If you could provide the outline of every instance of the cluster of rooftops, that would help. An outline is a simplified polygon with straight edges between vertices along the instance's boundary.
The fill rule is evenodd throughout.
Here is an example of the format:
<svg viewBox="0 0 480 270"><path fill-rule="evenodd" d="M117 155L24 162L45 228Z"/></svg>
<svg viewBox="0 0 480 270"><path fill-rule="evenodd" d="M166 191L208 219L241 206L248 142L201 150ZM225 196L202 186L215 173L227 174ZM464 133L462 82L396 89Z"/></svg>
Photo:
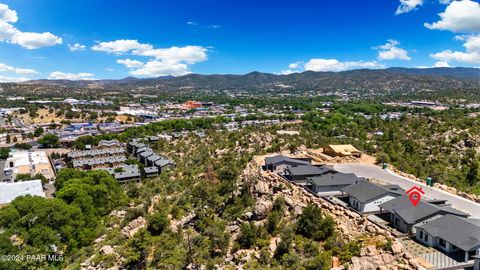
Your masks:
<svg viewBox="0 0 480 270"><path fill-rule="evenodd" d="M67 160L71 162L73 167L86 170L95 169L100 169L108 171L111 174L119 181L123 182L128 181L140 180L142 176L149 177L154 177L166 170L174 167L174 162L157 154L146 144L137 140L132 141L131 143L127 144L127 148L130 154L143 164L142 169L136 164L125 165L126 160L127 161L125 145L116 140L102 140L95 149L79 151L74 151L67 154ZM151 137L147 141L152 142Z"/></svg>
<svg viewBox="0 0 480 270"><path fill-rule="evenodd" d="M480 220L468 218L468 214L453 208L444 200L428 200L422 199L415 207L410 201L409 197L403 189L396 185L382 185L370 182L366 179L355 175L338 172L332 166L324 165L312 165L310 158L294 158L281 155L265 157L264 169L278 174L291 181L308 188L322 196L336 196L348 199L350 207L363 214L371 214L386 215L391 225L401 233L414 234L417 240L429 246L440 248L447 252L464 251L466 260L475 255L480 255Z"/></svg>
<svg viewBox="0 0 480 270"><path fill-rule="evenodd" d="M135 140L127 145L128 152L135 156L140 162L144 164L145 168L145 171L154 172L156 167L159 173L165 170L174 167L174 162L168 159L157 154L147 145L139 140Z"/></svg>

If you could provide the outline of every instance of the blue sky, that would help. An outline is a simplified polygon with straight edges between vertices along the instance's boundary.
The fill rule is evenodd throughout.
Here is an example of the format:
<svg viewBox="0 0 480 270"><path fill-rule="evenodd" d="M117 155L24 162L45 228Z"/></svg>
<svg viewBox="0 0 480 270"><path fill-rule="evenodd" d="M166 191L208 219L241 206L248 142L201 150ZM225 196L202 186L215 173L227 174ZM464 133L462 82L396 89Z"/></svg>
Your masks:
<svg viewBox="0 0 480 270"><path fill-rule="evenodd" d="M128 76L151 77L170 75L227 73L240 74L256 71L279 73L301 72L305 70L336 71L358 68L456 66L480 66L480 6L477 0L416 0L324 1L320 0L276 1L251 0L235 1L206 0L202 1L118 1L0 0L0 81L17 81L42 78L63 79L123 78Z"/></svg>

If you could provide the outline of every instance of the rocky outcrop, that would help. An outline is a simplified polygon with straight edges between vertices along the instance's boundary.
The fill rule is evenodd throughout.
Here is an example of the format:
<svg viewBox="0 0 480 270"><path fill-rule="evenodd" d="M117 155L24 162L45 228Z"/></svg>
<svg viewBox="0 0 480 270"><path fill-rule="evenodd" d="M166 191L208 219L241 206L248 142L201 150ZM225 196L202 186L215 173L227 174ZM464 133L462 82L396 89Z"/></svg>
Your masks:
<svg viewBox="0 0 480 270"><path fill-rule="evenodd" d="M402 253L403 248L399 242L395 242L394 245L396 245L396 250L401 252L392 254L382 250L378 250L374 245L370 245L365 247L361 249L361 257L353 257L348 265L346 269L351 270L383 269L386 270L394 269L395 270L403 269L407 270L409 269L413 270L413 269L417 270L424 269L415 262L412 258L410 254L406 253ZM339 269L345 269L344 265L333 269L341 270Z"/></svg>
<svg viewBox="0 0 480 270"><path fill-rule="evenodd" d="M146 227L146 219L143 217L138 217L137 219L133 220L126 226L121 230L122 234L130 238L131 237L141 229Z"/></svg>
<svg viewBox="0 0 480 270"><path fill-rule="evenodd" d="M268 213L272 210L273 207L273 203L269 200L262 199L258 199L256 202L254 209L254 215L256 220L262 220L266 218Z"/></svg>
<svg viewBox="0 0 480 270"><path fill-rule="evenodd" d="M414 262L409 255L405 255L403 246L395 240L392 234L367 219L361 215L341 205L317 196L309 191L305 188L292 183L273 173L265 172L260 169L260 163L264 158L256 157L256 162L250 163L244 171L242 179L243 183L238 183L238 187L242 186L246 184L251 188L252 193L256 198L256 203L251 212L245 212L242 217L243 220L255 220L255 222L262 222L266 217L273 207L273 203L277 197L282 197L287 207L286 215L290 215L295 216L301 213L303 208L311 203L316 204L322 208L324 214L332 216L337 224L337 229L343 239L349 241L365 238L373 239L377 242L385 242L390 239L392 242L392 251L387 251L378 249L373 245L369 245L363 248L360 257L354 257L347 267L339 266L338 269L350 269L354 270L373 269L420 269ZM240 250L233 254L231 263L235 262L239 268L250 258L258 257L258 250ZM267 250L272 254L275 252L278 242L282 240L276 238L271 238ZM235 231L236 227L232 227L231 231Z"/></svg>
<svg viewBox="0 0 480 270"><path fill-rule="evenodd" d="M434 187L441 190L460 196L464 198L475 202L480 203L480 196L466 193L467 192L458 191L456 188L447 186L439 183L434 183Z"/></svg>

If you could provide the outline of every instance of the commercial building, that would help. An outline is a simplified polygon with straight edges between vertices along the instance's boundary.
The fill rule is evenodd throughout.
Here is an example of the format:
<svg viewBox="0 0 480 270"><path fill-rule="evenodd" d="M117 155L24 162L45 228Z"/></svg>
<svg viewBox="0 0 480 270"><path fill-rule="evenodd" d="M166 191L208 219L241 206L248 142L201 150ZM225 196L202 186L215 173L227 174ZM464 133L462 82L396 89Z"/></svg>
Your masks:
<svg viewBox="0 0 480 270"><path fill-rule="evenodd" d="M0 205L7 204L14 200L15 198L26 195L37 196L45 197L41 180L32 180L30 181L25 181L10 183L4 183L0 182Z"/></svg>
<svg viewBox="0 0 480 270"><path fill-rule="evenodd" d="M4 171L5 175L11 175L14 180L18 174L29 174L33 176L37 174L41 174L42 175L49 180L55 180L55 174L51 164L50 160L45 151L29 151L17 150L13 149L15 150L11 150L5 164Z"/></svg>

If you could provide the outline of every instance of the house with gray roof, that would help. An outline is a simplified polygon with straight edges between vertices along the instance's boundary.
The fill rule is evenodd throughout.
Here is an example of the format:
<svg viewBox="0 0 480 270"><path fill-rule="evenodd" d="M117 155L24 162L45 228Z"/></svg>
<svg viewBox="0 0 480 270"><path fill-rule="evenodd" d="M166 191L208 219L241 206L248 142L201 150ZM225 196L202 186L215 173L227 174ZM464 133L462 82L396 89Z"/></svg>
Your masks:
<svg viewBox="0 0 480 270"><path fill-rule="evenodd" d="M154 154L152 155L147 157L145 162L145 166L154 166L154 164L157 160L162 159L164 158L156 154Z"/></svg>
<svg viewBox="0 0 480 270"><path fill-rule="evenodd" d="M286 167L290 166L309 165L311 164L311 160L309 159L293 158L282 155L274 155L276 156L266 157L265 160L265 164L264 169L267 170L279 172L283 172Z"/></svg>
<svg viewBox="0 0 480 270"><path fill-rule="evenodd" d="M415 233L415 226L421 225L430 222L447 214L463 217L468 217L468 214L450 207L450 205L429 203L422 200L415 206L411 203L409 197L405 195L403 195L379 205L380 211L386 211L390 213L390 220L393 226L401 232L408 233Z"/></svg>
<svg viewBox="0 0 480 270"><path fill-rule="evenodd" d="M115 168L106 168L105 170L109 172L117 181L122 182L137 181L141 179L141 173L139 169L138 165L125 165ZM119 168L121 168L121 171L118 171Z"/></svg>
<svg viewBox="0 0 480 270"><path fill-rule="evenodd" d="M404 193L404 190L394 185L384 186L364 181L343 188L341 191L349 196L349 200L350 206L358 211L363 213L374 212L380 211L379 205L400 196Z"/></svg>
<svg viewBox="0 0 480 270"><path fill-rule="evenodd" d="M148 167L144 167L145 176L148 177L155 177L159 175L159 171L158 167L152 166Z"/></svg>
<svg viewBox="0 0 480 270"><path fill-rule="evenodd" d="M166 159L160 159L154 162L155 166L160 170L160 173L162 173L167 170L174 168L175 165L174 165L173 161Z"/></svg>
<svg viewBox="0 0 480 270"><path fill-rule="evenodd" d="M480 256L480 219L470 219L448 214L428 223L416 226L416 234L415 236L418 241L428 246L437 248L448 253L462 253L466 262L474 258L474 256Z"/></svg>
<svg viewBox="0 0 480 270"><path fill-rule="evenodd" d="M153 155L155 154L153 150L149 148L149 150L141 152L139 155L139 161L145 164L147 163L147 159L148 157Z"/></svg>
<svg viewBox="0 0 480 270"><path fill-rule="evenodd" d="M335 194L340 194L342 189L348 186L355 184L359 182L363 182L367 181L366 178L358 177L354 174L348 173L343 173L337 172L339 173L329 173L318 176L310 177L307 178L307 186L313 191L319 194L323 193L327 193L332 195Z"/></svg>
<svg viewBox="0 0 480 270"><path fill-rule="evenodd" d="M289 166L284 169L284 176L289 180L301 184L306 184L307 177L311 177L318 176L328 173L334 173L338 172L329 166L323 166L303 165L299 165L297 166Z"/></svg>

